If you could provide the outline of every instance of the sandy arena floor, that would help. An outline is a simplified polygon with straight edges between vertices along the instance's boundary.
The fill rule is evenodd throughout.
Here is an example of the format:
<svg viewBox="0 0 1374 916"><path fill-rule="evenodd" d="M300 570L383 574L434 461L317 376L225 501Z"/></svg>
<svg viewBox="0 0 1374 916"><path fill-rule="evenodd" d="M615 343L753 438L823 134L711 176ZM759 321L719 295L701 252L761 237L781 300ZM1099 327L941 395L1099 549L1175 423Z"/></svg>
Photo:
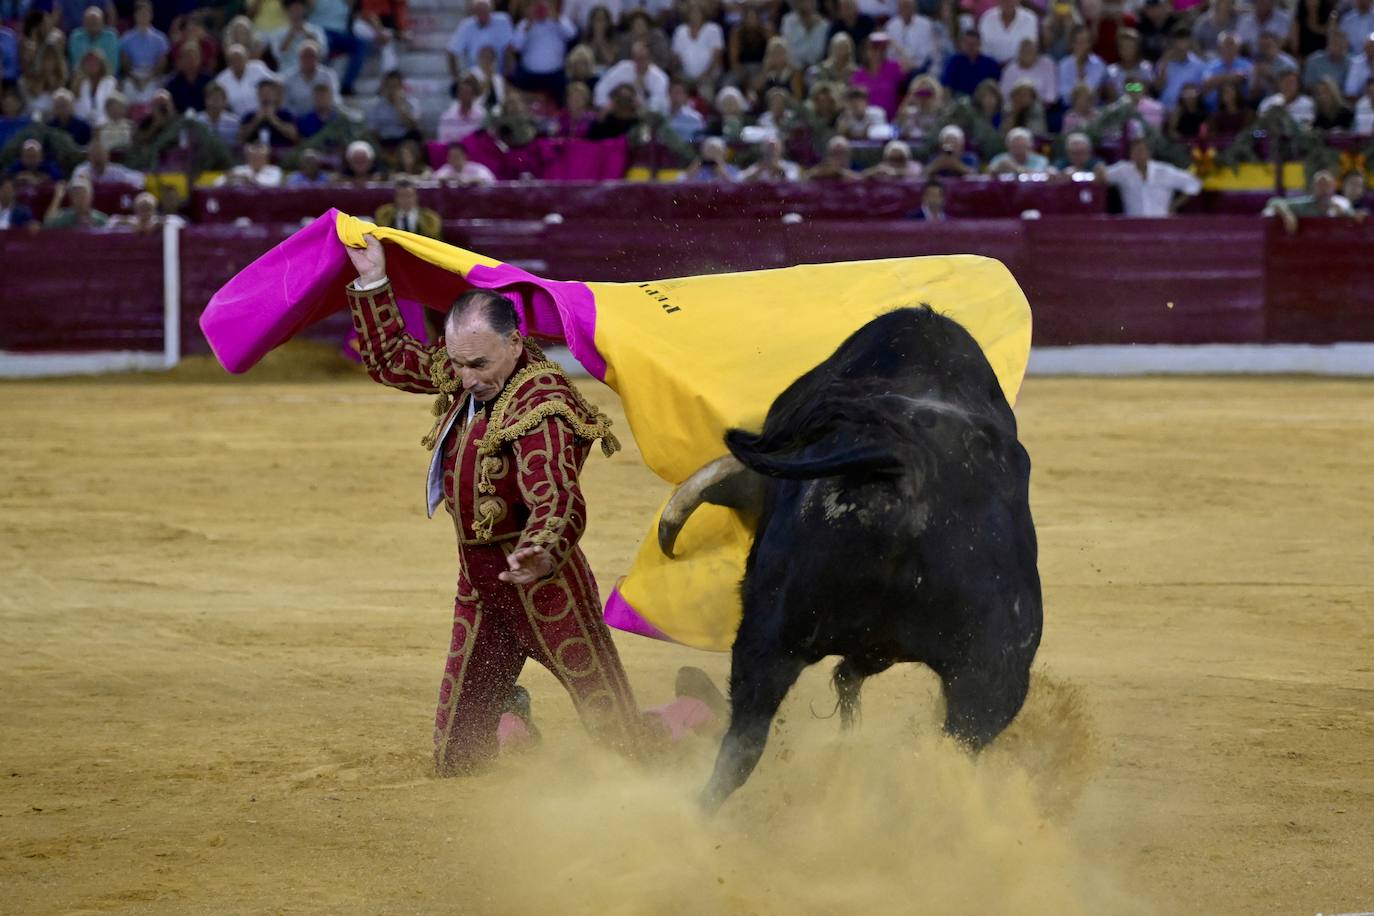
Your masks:
<svg viewBox="0 0 1374 916"><path fill-rule="evenodd" d="M869 683L862 733L839 739L823 671L814 668L790 697L762 767L716 822L699 821L690 804L715 748L696 742L666 771L644 772L589 747L560 688L543 670L526 669L546 743L471 781L437 781L427 772L432 710L448 630L455 552L447 519L425 522L421 502L428 403L346 375L306 381L219 381L191 366L173 379L0 384L0 911L288 911L460 913L1333 913L1374 908L1374 384L1293 380L1030 380L1018 411L1031 457L1047 614L1040 673L1027 711L995 749L975 764L940 740L934 678L918 668L897 669ZM592 462L585 478L593 517L585 547L606 586L624 569L664 488L629 452ZM696 662L723 678L728 659L624 636L618 642L643 703L667 700L676 666ZM595 399L618 415L611 393L598 388Z"/></svg>

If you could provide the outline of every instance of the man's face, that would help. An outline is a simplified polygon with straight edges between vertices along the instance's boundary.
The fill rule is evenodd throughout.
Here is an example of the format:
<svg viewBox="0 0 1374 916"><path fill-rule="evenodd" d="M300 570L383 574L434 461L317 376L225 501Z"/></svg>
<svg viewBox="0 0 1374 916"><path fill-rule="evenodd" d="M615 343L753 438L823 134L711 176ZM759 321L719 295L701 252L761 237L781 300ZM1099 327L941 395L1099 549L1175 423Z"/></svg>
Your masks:
<svg viewBox="0 0 1374 916"><path fill-rule="evenodd" d="M69 189L69 199L73 209L80 213L83 213L89 210L91 205L91 192L88 186L84 184L79 183L72 185Z"/></svg>
<svg viewBox="0 0 1374 916"><path fill-rule="evenodd" d="M245 158L246 164L255 171L265 168L269 163L269 155L267 147L255 143L245 148Z"/></svg>
<svg viewBox="0 0 1374 916"><path fill-rule="evenodd" d="M977 57L980 52L981 44L980 37L977 32L971 29L966 31L961 35L960 44L960 49L963 54L971 58Z"/></svg>
<svg viewBox="0 0 1374 916"><path fill-rule="evenodd" d="M1148 145L1141 141L1135 141L1130 148L1130 157L1132 162L1138 166L1143 166L1149 162L1150 156L1150 151Z"/></svg>
<svg viewBox="0 0 1374 916"><path fill-rule="evenodd" d="M636 69L642 72L648 69L650 61L649 51L646 44L637 41L632 48L632 58Z"/></svg>
<svg viewBox="0 0 1374 916"><path fill-rule="evenodd" d="M236 49L227 53L227 62L232 72L237 76L241 76L245 69L247 58L245 53L240 50Z"/></svg>
<svg viewBox="0 0 1374 916"><path fill-rule="evenodd" d="M96 8L92 7L86 10L83 16L83 28L92 36L97 36L103 31L104 21L104 16L102 11Z"/></svg>
<svg viewBox="0 0 1374 916"><path fill-rule="evenodd" d="M687 104L688 98L686 87L675 83L670 86L669 95L670 103L674 109L679 109Z"/></svg>
<svg viewBox="0 0 1374 916"><path fill-rule="evenodd" d="M299 25L303 23L306 17L308 11L306 3L297 1L288 4L286 9L288 17L292 24Z"/></svg>
<svg viewBox="0 0 1374 916"><path fill-rule="evenodd" d="M1018 48L1018 61L1022 67L1029 67L1034 63L1037 57L1037 46L1035 41L1031 39L1024 39L1020 44Z"/></svg>
<svg viewBox="0 0 1374 916"><path fill-rule="evenodd" d="M314 87L313 94L314 110L317 115L324 116L330 114L333 109L333 97L332 92L328 86L322 85Z"/></svg>
<svg viewBox="0 0 1374 916"><path fill-rule="evenodd" d="M917 6L915 0L900 0L898 7L899 15L904 19L908 20L916 14L917 10Z"/></svg>
<svg viewBox="0 0 1374 916"><path fill-rule="evenodd" d="M490 4L486 2L479 2L474 5L473 14L480 25L484 27L490 22L492 10Z"/></svg>
<svg viewBox="0 0 1374 916"><path fill-rule="evenodd" d="M1082 166L1086 164L1090 157L1091 148L1089 144L1080 140L1076 140L1068 143L1067 153L1067 157L1070 163L1076 167Z"/></svg>
<svg viewBox="0 0 1374 916"><path fill-rule="evenodd" d="M64 95L55 97L52 99L52 110L55 117L60 121L64 122L73 118L73 102Z"/></svg>
<svg viewBox="0 0 1374 916"><path fill-rule="evenodd" d="M1324 199L1332 196L1335 192L1335 181L1333 176L1326 172L1322 172L1313 178L1312 188L1312 192L1315 197Z"/></svg>
<svg viewBox="0 0 1374 916"><path fill-rule="evenodd" d="M153 11L151 4L141 4L135 7L134 16L136 26L143 28L147 27L151 24Z"/></svg>
<svg viewBox="0 0 1374 916"><path fill-rule="evenodd" d="M1221 58L1229 63L1235 60L1239 50L1239 44L1234 35L1228 35L1223 37L1219 44L1218 49Z"/></svg>
<svg viewBox="0 0 1374 916"><path fill-rule="evenodd" d="M299 62L301 71L306 75L310 75L314 73L319 63L319 51L312 47L306 47L301 49L299 56Z"/></svg>
<svg viewBox="0 0 1374 916"><path fill-rule="evenodd" d="M467 315L446 327L445 344L451 361L458 373L464 390L480 401L489 401L498 394L512 373L523 348L517 331L507 335L500 335L489 326L481 309L471 309Z"/></svg>
<svg viewBox="0 0 1374 916"><path fill-rule="evenodd" d="M852 117L861 118L866 114L867 108L867 100L864 96L852 96L847 99L847 107Z"/></svg>
<svg viewBox="0 0 1374 916"><path fill-rule="evenodd" d="M178 66L182 73L190 75L199 70L201 59L199 49L195 44L188 43L183 45L178 55Z"/></svg>
<svg viewBox="0 0 1374 916"><path fill-rule="evenodd" d="M1277 38L1271 33L1265 32L1260 34L1258 45L1258 52L1260 57L1266 59L1271 59L1276 56L1278 49L1278 45Z"/></svg>
<svg viewBox="0 0 1374 916"><path fill-rule="evenodd" d="M1082 29L1075 31L1072 40L1072 49L1074 54L1080 56L1084 56L1088 54L1091 48L1091 37L1087 31Z"/></svg>
<svg viewBox="0 0 1374 916"><path fill-rule="evenodd" d="M321 162L318 155L309 154L311 155L304 155L301 160L301 169L302 173L309 177L313 177L317 176L321 168Z"/></svg>
<svg viewBox="0 0 1374 916"><path fill-rule="evenodd" d="M1352 172L1346 178L1343 184L1343 195L1356 204L1365 197L1367 192L1367 182L1362 172Z"/></svg>
<svg viewBox="0 0 1374 916"><path fill-rule="evenodd" d="M346 161L353 173L360 176L368 173L371 167L371 159L367 154L361 151L355 151L346 155Z"/></svg>
<svg viewBox="0 0 1374 916"><path fill-rule="evenodd" d="M417 209L418 205L418 193L416 189L412 187L398 187L395 192L394 202L396 207L399 211L408 211Z"/></svg>
<svg viewBox="0 0 1374 916"><path fill-rule="evenodd" d="M827 159L830 165L836 168L848 169L850 161L850 148L847 143L832 142L827 148Z"/></svg>
<svg viewBox="0 0 1374 916"><path fill-rule="evenodd" d="M88 148L88 159L92 165L98 168L102 168L108 164L109 158L108 151L99 143L92 142Z"/></svg>
<svg viewBox="0 0 1374 916"><path fill-rule="evenodd" d="M1344 31L1338 28L1330 28L1328 31L1327 50L1328 55L1337 57L1341 57L1348 53L1349 47L1349 41Z"/></svg>
<svg viewBox="0 0 1374 916"><path fill-rule="evenodd" d="M937 185L929 185L923 190L922 201L925 208L933 212L941 212L943 208L944 196L943 188Z"/></svg>
<svg viewBox="0 0 1374 916"><path fill-rule="evenodd" d="M274 112L278 109L276 87L268 83L262 83L258 89L258 99L260 109Z"/></svg>
<svg viewBox="0 0 1374 916"><path fill-rule="evenodd" d="M1019 134L1011 138L1008 143L1008 149L1012 156L1019 161L1023 161L1027 158L1030 151L1030 142L1023 134Z"/></svg>
<svg viewBox="0 0 1374 916"><path fill-rule="evenodd" d="M465 166L467 162L467 158L464 149L460 146L449 146L447 157L447 164L456 171L461 171Z"/></svg>
<svg viewBox="0 0 1374 916"><path fill-rule="evenodd" d="M1266 19L1272 14L1274 6L1272 0L1253 0L1253 8L1258 19Z"/></svg>
<svg viewBox="0 0 1374 916"><path fill-rule="evenodd" d="M38 168L42 162L42 148L36 144L32 144L26 143L21 150L21 163L26 169L31 170Z"/></svg>
<svg viewBox="0 0 1374 916"><path fill-rule="evenodd" d="M1374 62L1374 37L1366 40L1364 47L1364 53L1367 59Z"/></svg>
<svg viewBox="0 0 1374 916"><path fill-rule="evenodd" d="M1298 75L1293 71L1287 71L1280 76L1278 83L1279 90L1286 98L1293 99L1298 95L1299 85Z"/></svg>

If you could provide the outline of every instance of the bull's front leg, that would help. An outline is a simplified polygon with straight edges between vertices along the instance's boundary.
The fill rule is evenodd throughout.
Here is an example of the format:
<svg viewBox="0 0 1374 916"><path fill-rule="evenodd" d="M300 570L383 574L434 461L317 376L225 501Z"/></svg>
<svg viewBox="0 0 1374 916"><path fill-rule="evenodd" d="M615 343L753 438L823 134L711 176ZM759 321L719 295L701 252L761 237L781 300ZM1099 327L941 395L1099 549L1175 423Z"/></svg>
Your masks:
<svg viewBox="0 0 1374 916"><path fill-rule="evenodd" d="M731 724L722 741L712 776L699 801L707 814L714 814L728 797L746 781L756 766L765 748L771 723L783 699L806 664L773 642L752 639L742 630L733 647L730 686Z"/></svg>

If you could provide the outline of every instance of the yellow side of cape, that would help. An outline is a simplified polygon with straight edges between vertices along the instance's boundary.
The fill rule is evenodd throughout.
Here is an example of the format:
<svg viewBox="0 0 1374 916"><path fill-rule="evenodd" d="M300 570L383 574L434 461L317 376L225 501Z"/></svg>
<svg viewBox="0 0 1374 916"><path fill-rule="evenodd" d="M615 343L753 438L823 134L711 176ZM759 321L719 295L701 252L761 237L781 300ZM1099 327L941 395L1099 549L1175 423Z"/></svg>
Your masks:
<svg viewBox="0 0 1374 916"><path fill-rule="evenodd" d="M893 309L925 303L962 324L982 347L1010 403L1014 402L1025 372L1032 335L1029 303L1008 270L999 261L973 256L945 256L814 265L629 284L590 283L596 299L596 346L608 363L607 382L620 394L631 429L650 469L672 484L680 483L704 464L724 454L723 435L733 425L758 430L773 400L798 376L829 356L844 339L872 318ZM620 592L644 619L675 640L703 649L726 650L731 645L741 612L738 589L753 534L732 511L704 505L682 530L672 561L662 555L656 543L657 514Z"/></svg>

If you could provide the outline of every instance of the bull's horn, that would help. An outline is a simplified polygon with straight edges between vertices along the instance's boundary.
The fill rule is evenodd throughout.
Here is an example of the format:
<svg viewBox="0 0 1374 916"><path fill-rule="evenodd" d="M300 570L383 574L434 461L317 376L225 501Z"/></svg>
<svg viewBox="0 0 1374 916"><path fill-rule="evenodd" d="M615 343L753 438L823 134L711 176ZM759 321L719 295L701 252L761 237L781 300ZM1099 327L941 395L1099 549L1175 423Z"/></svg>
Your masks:
<svg viewBox="0 0 1374 916"><path fill-rule="evenodd" d="M706 490L731 478L748 472L747 468L732 455L728 454L707 464L694 473L675 490L662 512L658 530L658 539L661 551L670 558L674 556L673 548L679 532L693 512L705 501L704 495Z"/></svg>

